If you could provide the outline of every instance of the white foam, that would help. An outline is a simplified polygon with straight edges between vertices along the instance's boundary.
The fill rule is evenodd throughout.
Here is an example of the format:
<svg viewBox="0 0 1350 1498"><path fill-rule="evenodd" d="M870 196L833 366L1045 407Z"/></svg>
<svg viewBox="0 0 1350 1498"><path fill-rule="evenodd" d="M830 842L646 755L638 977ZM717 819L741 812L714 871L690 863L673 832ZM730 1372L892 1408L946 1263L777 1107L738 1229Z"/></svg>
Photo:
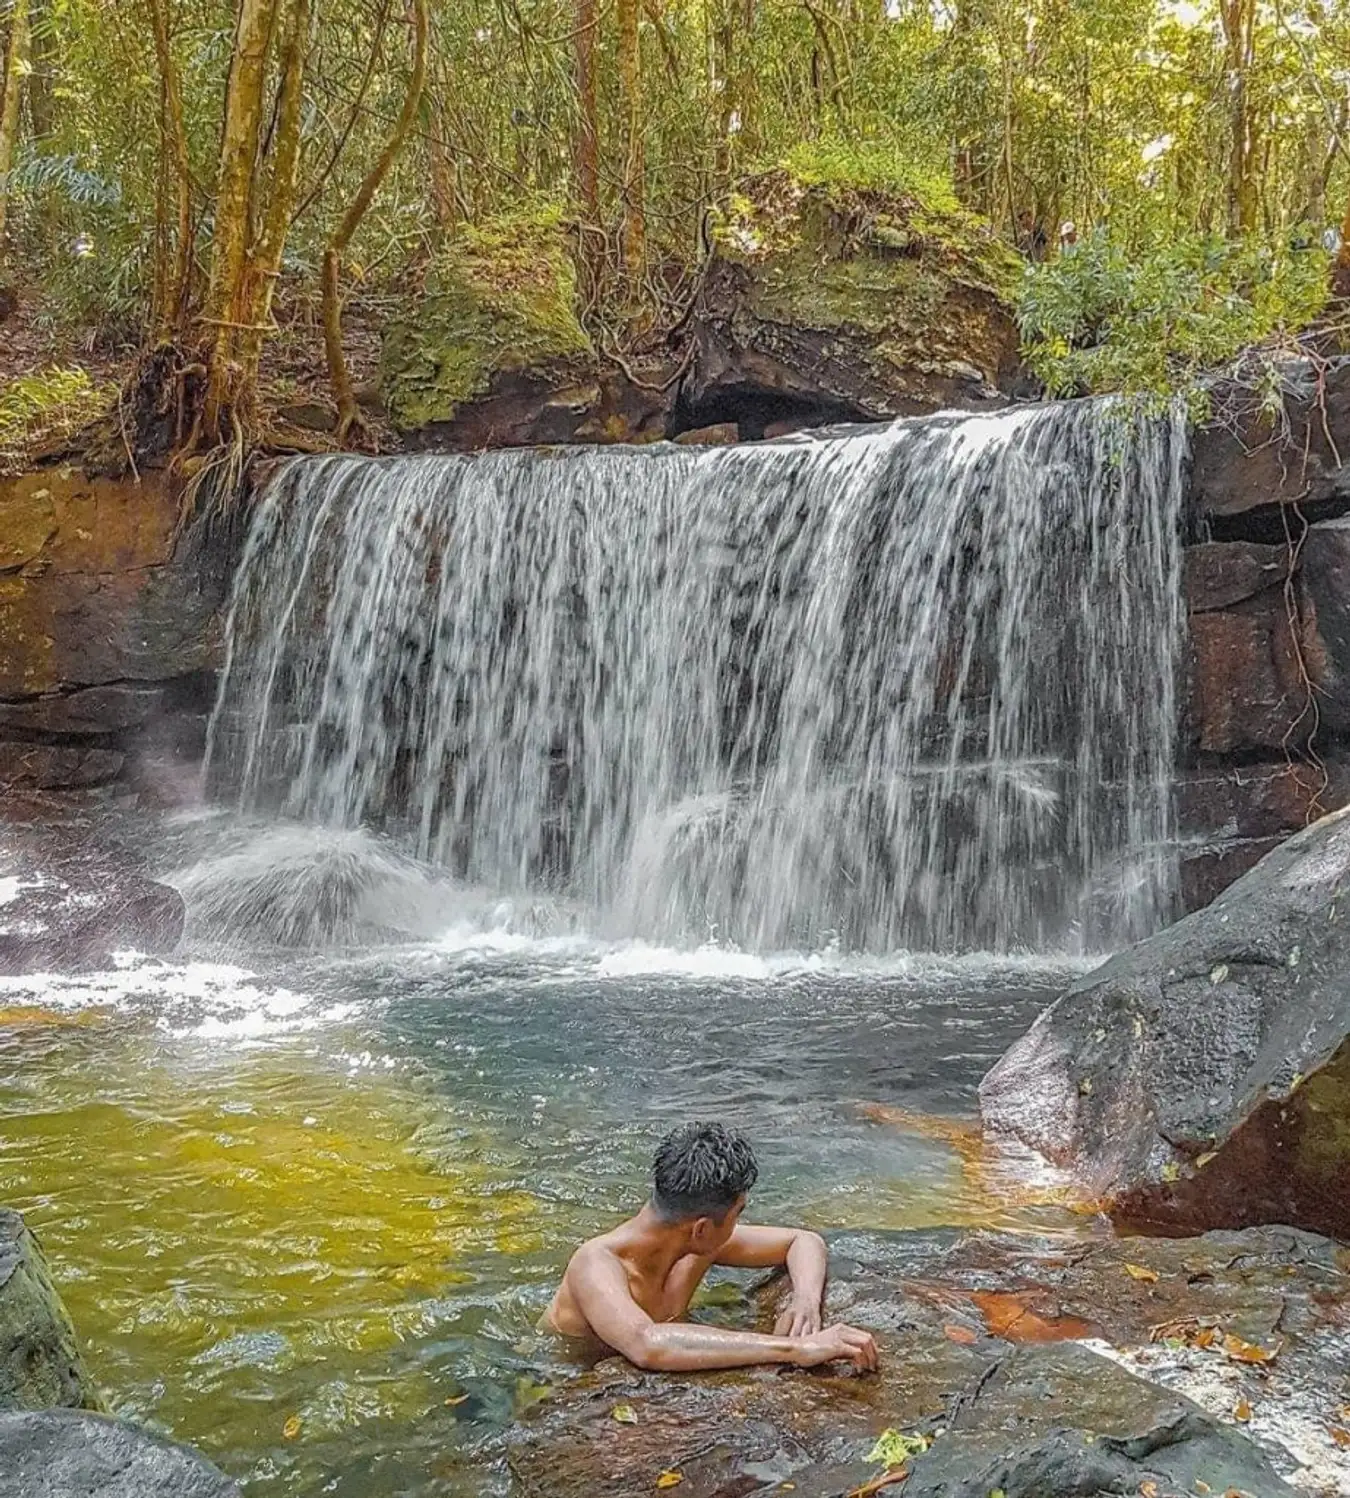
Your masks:
<svg viewBox="0 0 1350 1498"><path fill-rule="evenodd" d="M174 1038L188 1037L253 1039L307 1030L348 1017L356 1009L354 1005L320 1008L314 999L281 986L272 986L244 968L228 964L199 961L169 962L128 951L115 954L112 969L80 974L39 973L0 979L0 1003L19 1002L64 1013L98 1008L153 1015L157 1029Z"/></svg>

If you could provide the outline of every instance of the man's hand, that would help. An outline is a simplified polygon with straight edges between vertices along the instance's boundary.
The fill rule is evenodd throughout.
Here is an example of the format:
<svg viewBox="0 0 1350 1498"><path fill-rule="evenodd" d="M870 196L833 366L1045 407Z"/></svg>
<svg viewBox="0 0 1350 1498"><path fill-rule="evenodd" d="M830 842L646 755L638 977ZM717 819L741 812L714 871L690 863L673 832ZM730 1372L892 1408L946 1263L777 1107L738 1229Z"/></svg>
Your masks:
<svg viewBox="0 0 1350 1498"><path fill-rule="evenodd" d="M794 1295L777 1319L775 1326L775 1335L797 1338L812 1336L822 1329L822 1317L819 1299L809 1301Z"/></svg>
<svg viewBox="0 0 1350 1498"><path fill-rule="evenodd" d="M875 1372L878 1366L878 1351L871 1333L843 1324L837 1324L800 1339L793 1362L802 1367L816 1367L833 1361L850 1360L860 1372Z"/></svg>

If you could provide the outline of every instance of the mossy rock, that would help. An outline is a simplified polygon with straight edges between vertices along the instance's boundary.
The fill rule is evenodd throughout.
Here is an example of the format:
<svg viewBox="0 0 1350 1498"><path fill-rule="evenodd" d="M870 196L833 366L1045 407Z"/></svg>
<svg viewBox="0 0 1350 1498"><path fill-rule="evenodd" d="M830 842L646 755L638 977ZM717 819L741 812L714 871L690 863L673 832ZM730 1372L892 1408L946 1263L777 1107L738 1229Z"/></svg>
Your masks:
<svg viewBox="0 0 1350 1498"><path fill-rule="evenodd" d="M551 207L534 214L514 214L464 228L441 253L427 277L426 288L386 330L382 348L381 381L384 402L395 424L405 431L451 420L462 405L488 393L497 377L540 369L579 370L593 362L592 346L578 319L575 274L559 212Z"/></svg>
<svg viewBox="0 0 1350 1498"><path fill-rule="evenodd" d="M706 347L692 386L695 405L711 400L714 386L735 384L777 394L778 398L833 403L839 415L872 418L916 413L943 405L977 406L998 400L1019 375L1013 303L1023 264L987 223L957 204L950 192L921 195L867 176L851 182L837 163L825 172L785 166L751 179L730 200L714 231L718 254L708 281L702 332Z"/></svg>
<svg viewBox="0 0 1350 1498"><path fill-rule="evenodd" d="M0 1413L41 1410L56 1407L96 1409L99 1404L78 1346L74 1328L54 1286L40 1248L18 1213L0 1208Z"/></svg>

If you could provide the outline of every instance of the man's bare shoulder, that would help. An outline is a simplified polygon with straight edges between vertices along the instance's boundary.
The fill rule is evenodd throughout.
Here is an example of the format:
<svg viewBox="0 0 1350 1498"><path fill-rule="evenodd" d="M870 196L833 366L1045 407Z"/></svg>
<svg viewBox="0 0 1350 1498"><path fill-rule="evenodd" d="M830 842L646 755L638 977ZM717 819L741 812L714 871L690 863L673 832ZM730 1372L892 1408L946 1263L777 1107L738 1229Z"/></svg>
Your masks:
<svg viewBox="0 0 1350 1498"><path fill-rule="evenodd" d="M623 1261L618 1249L619 1229L614 1229L587 1240L574 1250L568 1261L564 1279L571 1279L578 1275L589 1276L595 1273L623 1269Z"/></svg>

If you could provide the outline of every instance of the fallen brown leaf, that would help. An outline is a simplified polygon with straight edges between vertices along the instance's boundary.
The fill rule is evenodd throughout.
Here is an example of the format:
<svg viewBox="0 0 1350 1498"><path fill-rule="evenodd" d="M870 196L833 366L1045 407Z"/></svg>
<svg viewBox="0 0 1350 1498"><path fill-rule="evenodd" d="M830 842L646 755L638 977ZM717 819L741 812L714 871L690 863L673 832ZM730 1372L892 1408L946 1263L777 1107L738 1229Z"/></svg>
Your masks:
<svg viewBox="0 0 1350 1498"><path fill-rule="evenodd" d="M1245 1341L1231 1334L1225 1334L1222 1345L1225 1356L1235 1361L1256 1364L1263 1364L1274 1360L1278 1353L1278 1349L1273 1351Z"/></svg>
<svg viewBox="0 0 1350 1498"><path fill-rule="evenodd" d="M1016 1344L1044 1343L1089 1338L1099 1330L1089 1322L1071 1315L1043 1314L1031 1308L1025 1296L1011 1292L976 1291L971 1295L983 1315L990 1334Z"/></svg>

